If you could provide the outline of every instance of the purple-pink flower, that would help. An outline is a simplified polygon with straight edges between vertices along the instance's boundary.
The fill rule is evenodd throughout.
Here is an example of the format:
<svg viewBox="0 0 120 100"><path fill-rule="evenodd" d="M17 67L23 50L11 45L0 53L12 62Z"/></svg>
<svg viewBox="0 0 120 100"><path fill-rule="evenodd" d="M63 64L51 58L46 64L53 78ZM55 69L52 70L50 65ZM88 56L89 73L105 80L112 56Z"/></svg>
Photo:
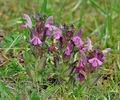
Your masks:
<svg viewBox="0 0 120 100"><path fill-rule="evenodd" d="M95 68L98 66L102 65L104 60L104 54L99 50L95 50L89 55L88 60L88 62Z"/></svg>
<svg viewBox="0 0 120 100"><path fill-rule="evenodd" d="M67 45L67 46L64 51L64 55L69 56L71 55L72 49L73 46L71 42Z"/></svg>
<svg viewBox="0 0 120 100"><path fill-rule="evenodd" d="M105 60L106 56L107 53L111 51L111 48L107 48L104 50L102 50L103 56L103 60Z"/></svg>
<svg viewBox="0 0 120 100"><path fill-rule="evenodd" d="M83 42L79 36L74 36L72 39L73 43L77 46L75 47L82 48L84 43Z"/></svg>
<svg viewBox="0 0 120 100"><path fill-rule="evenodd" d="M78 66L76 68L75 66L75 70L78 74L80 71L81 70L86 66L84 65L86 64L83 59L81 59Z"/></svg>
<svg viewBox="0 0 120 100"><path fill-rule="evenodd" d="M86 44L84 49L88 51L92 51L93 47L91 39L87 37L87 39Z"/></svg>
<svg viewBox="0 0 120 100"><path fill-rule="evenodd" d="M60 28L56 27L54 27L53 30L53 35L56 40L60 39L60 38L62 35L62 30Z"/></svg>
<svg viewBox="0 0 120 100"><path fill-rule="evenodd" d="M38 45L42 44L42 42L39 37L35 36L33 36L33 37L30 41L30 43L34 45Z"/></svg>
<svg viewBox="0 0 120 100"><path fill-rule="evenodd" d="M46 35L50 36L53 30L53 16L49 16L46 21L45 23L45 27L47 30L46 31Z"/></svg>
<svg viewBox="0 0 120 100"><path fill-rule="evenodd" d="M89 62L90 63L91 63L93 67L96 67L103 64L104 63L97 58L95 57L93 58L88 60Z"/></svg>
<svg viewBox="0 0 120 100"><path fill-rule="evenodd" d="M51 36L49 35L53 35L55 39L58 39L56 40L60 39L61 35L62 37L62 33L61 29L53 25L53 16L49 16L47 20L46 21L45 25L46 29L46 35Z"/></svg>
<svg viewBox="0 0 120 100"><path fill-rule="evenodd" d="M70 50L69 46L67 46L64 51L64 53L66 56L70 56L71 52L71 48Z"/></svg>
<svg viewBox="0 0 120 100"><path fill-rule="evenodd" d="M81 69L82 71L87 64L87 60L84 52L82 50L80 51L81 57L79 64L75 69L76 72L80 72Z"/></svg>
<svg viewBox="0 0 120 100"><path fill-rule="evenodd" d="M45 26L45 27L49 27L48 28L50 27L48 26L53 24L53 16L49 16L46 21Z"/></svg>
<svg viewBox="0 0 120 100"><path fill-rule="evenodd" d="M104 50L102 50L103 54L106 54L111 51L111 48L107 48Z"/></svg>
<svg viewBox="0 0 120 100"><path fill-rule="evenodd" d="M32 26L32 22L30 17L28 16L30 15L24 14L23 17L26 21L26 23L22 25L22 28L30 28L31 30Z"/></svg>
<svg viewBox="0 0 120 100"><path fill-rule="evenodd" d="M76 36L79 36L80 37L83 31L81 28L76 34Z"/></svg>

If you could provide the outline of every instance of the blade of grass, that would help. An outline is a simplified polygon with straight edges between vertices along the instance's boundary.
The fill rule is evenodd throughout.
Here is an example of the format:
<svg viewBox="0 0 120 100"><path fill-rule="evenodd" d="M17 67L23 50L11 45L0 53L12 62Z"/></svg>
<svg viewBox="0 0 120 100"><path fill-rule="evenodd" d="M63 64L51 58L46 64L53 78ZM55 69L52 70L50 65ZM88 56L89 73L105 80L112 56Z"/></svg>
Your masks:
<svg viewBox="0 0 120 100"><path fill-rule="evenodd" d="M16 38L11 44L5 51L5 54L9 51L12 46L13 46L20 36L19 34Z"/></svg>
<svg viewBox="0 0 120 100"><path fill-rule="evenodd" d="M44 0L42 5L41 10L42 13L46 13L47 11L47 2L49 1L45 0Z"/></svg>
<svg viewBox="0 0 120 100"><path fill-rule="evenodd" d="M106 16L106 13L103 8L101 8L99 4L94 0L89 0L92 5L96 8L97 8L97 9L102 15Z"/></svg>
<svg viewBox="0 0 120 100"><path fill-rule="evenodd" d="M110 1L109 3L109 8L108 6L107 8L108 4L106 3L105 2L106 8L106 9L108 13L106 17L107 25L107 31L111 39L112 37L112 5Z"/></svg>

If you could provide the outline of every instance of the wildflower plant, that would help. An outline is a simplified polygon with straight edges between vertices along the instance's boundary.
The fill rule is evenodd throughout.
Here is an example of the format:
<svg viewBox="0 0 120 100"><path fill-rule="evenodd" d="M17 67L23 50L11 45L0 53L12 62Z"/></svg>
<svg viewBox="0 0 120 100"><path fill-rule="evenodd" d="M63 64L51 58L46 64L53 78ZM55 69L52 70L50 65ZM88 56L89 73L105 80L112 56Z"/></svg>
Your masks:
<svg viewBox="0 0 120 100"><path fill-rule="evenodd" d="M31 56L32 55L38 59L39 63L37 66L40 66L40 68L35 69L39 72L39 71L43 72L46 68L48 71L48 67L50 70L51 68L47 66L51 66L52 67L52 71L47 74L45 80L54 82L52 81L62 82L66 80L66 78L70 78L67 80L82 81L86 80L88 75L89 75L104 64L105 59L106 55L111 49L109 48L107 48L104 50L99 49L95 47L94 46L90 37L85 38L87 39L82 39L83 30L81 29L76 30L74 26L75 25L68 25L64 24L64 25L59 24L59 25L54 24L53 20L53 16L46 17L42 15L39 15L35 16L35 24L33 24L32 19L26 14L23 15L24 22L25 23L21 25L22 28L26 28L29 32L29 37L27 37L27 39L29 42L31 48L30 49L30 50L26 52L29 52ZM35 63L34 61L33 66ZM46 76L41 76L44 77Z"/></svg>

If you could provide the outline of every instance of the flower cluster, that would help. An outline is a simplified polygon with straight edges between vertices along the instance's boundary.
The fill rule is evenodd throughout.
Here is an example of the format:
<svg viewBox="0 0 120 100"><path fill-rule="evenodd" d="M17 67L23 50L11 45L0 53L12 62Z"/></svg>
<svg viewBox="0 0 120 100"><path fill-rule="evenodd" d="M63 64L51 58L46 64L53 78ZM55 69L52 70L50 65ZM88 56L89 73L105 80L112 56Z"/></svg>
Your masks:
<svg viewBox="0 0 120 100"><path fill-rule="evenodd" d="M30 43L35 46L42 46L42 44L46 43L47 39L45 38L50 38L51 40L51 44L49 43L47 48L50 53L54 53L54 55L53 55L55 66L57 63L58 65L61 60L66 61L66 60L68 61L68 65L71 63L78 62L72 66L73 68L72 73L76 73L75 79L81 81L85 79L87 74L90 73L103 64L103 63L105 59L106 53L110 51L112 49L108 48L104 50L96 49L95 49L92 44L90 37L87 37L86 41L81 38L81 34L83 33L83 30L81 29L76 32L76 31L73 25L65 25L67 24L56 26L53 22L53 16L49 16L46 20L41 18L38 19L40 20L36 20L36 25L34 26L30 17L26 14L25 13L23 17L25 21L25 24L22 25L22 28L28 28L30 31ZM69 66L65 66L68 67L69 70ZM78 55L77 56L77 57L74 56ZM70 60L71 58L72 60L72 61Z"/></svg>
<svg viewBox="0 0 120 100"><path fill-rule="evenodd" d="M47 36L51 37L52 35L56 40L60 39L61 35L62 37L62 32L60 28L53 25L53 17L52 16L48 17L46 21L41 20L43 19L38 20L36 25L37 26L33 27L31 18L26 14L23 15L24 20L26 20L26 23L21 26L24 28L29 28L31 34L30 35L30 43L34 45L41 45L44 40L45 37Z"/></svg>

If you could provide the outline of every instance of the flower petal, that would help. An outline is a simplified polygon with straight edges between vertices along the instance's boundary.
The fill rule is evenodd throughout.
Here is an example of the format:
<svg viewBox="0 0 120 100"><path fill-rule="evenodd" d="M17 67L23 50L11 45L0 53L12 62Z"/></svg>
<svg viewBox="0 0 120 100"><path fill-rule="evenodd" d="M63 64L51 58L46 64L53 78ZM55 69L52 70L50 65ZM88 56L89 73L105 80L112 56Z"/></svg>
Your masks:
<svg viewBox="0 0 120 100"><path fill-rule="evenodd" d="M36 36L34 36L30 41L30 43L34 45L38 45L42 44L41 40Z"/></svg>
<svg viewBox="0 0 120 100"><path fill-rule="evenodd" d="M67 46L64 51L65 55L69 56L71 53L71 51L69 47Z"/></svg>
<svg viewBox="0 0 120 100"><path fill-rule="evenodd" d="M91 39L87 37L86 45L84 46L86 46L86 50L90 51L91 49L92 51L92 47L93 48Z"/></svg>
<svg viewBox="0 0 120 100"><path fill-rule="evenodd" d="M104 64L103 63L102 61L98 60L97 59L97 63L100 65Z"/></svg>
<svg viewBox="0 0 120 100"><path fill-rule="evenodd" d="M30 17L28 16L30 15L24 14L23 17L26 21L26 25L28 28L32 28L32 22Z"/></svg>
<svg viewBox="0 0 120 100"><path fill-rule="evenodd" d="M76 36L79 36L80 37L83 30L81 28L76 34Z"/></svg>
<svg viewBox="0 0 120 100"><path fill-rule="evenodd" d="M111 51L113 49L109 48L107 48L101 52L105 53L103 54L105 54Z"/></svg>
<svg viewBox="0 0 120 100"><path fill-rule="evenodd" d="M48 25L52 25L53 23L53 16L49 16L46 21L45 26Z"/></svg>
<svg viewBox="0 0 120 100"><path fill-rule="evenodd" d="M91 63L94 68L95 66L96 68L97 64L96 58L93 58L89 60L88 59L89 63Z"/></svg>
<svg viewBox="0 0 120 100"><path fill-rule="evenodd" d="M62 32L60 28L56 27L54 27L53 32L54 38L58 40L58 38L59 40L62 35Z"/></svg>
<svg viewBox="0 0 120 100"><path fill-rule="evenodd" d="M72 39L73 42L78 48L83 46L83 42L79 36L74 36Z"/></svg>
<svg viewBox="0 0 120 100"><path fill-rule="evenodd" d="M97 67L98 65L102 65L103 63L103 62L96 58L93 58L88 60L89 62L90 63L91 63L93 67Z"/></svg>

